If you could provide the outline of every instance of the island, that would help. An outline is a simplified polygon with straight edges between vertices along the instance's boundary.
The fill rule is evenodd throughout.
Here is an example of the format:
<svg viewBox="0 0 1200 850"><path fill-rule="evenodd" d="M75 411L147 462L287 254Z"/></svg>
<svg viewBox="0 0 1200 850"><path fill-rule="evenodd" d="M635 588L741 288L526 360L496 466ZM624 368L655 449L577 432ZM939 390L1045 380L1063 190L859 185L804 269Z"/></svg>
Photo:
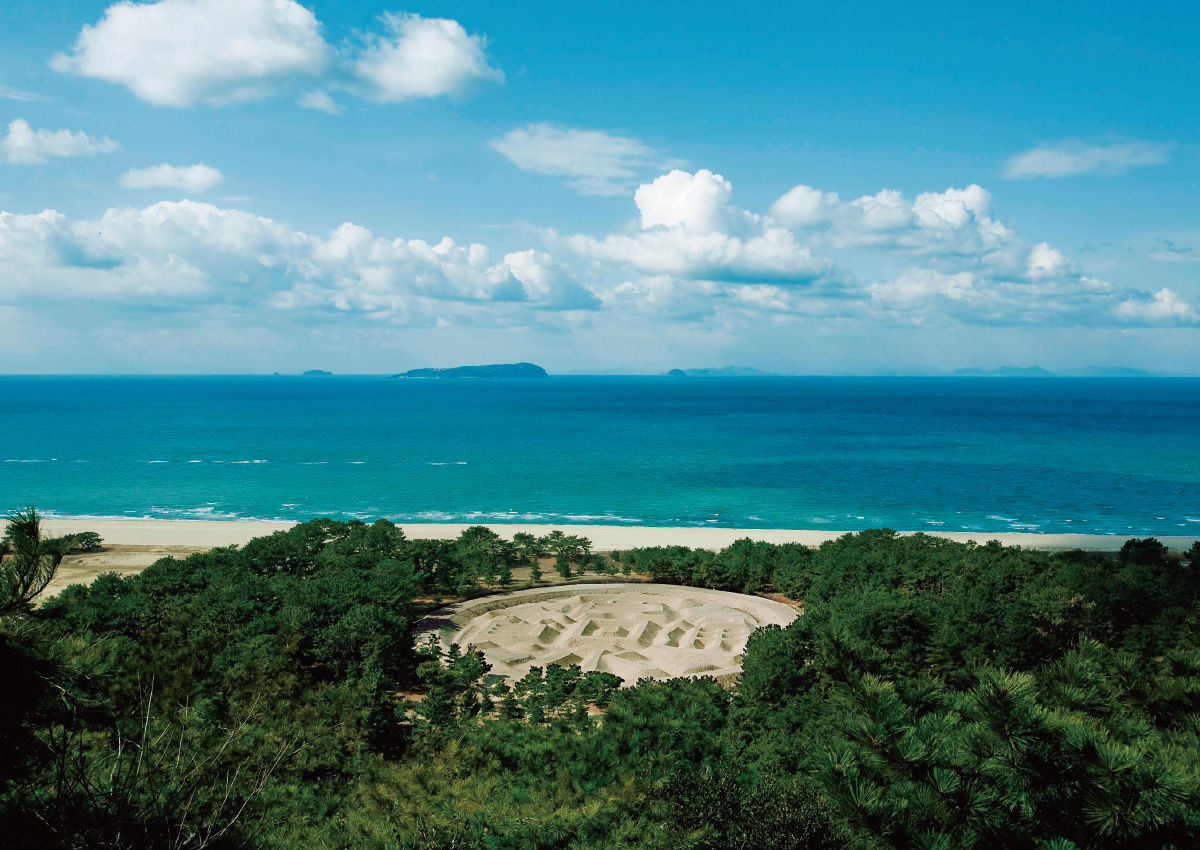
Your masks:
<svg viewBox="0 0 1200 850"><path fill-rule="evenodd" d="M674 368L664 374L669 377L744 377L769 376L773 374L751 367L726 366L722 367L692 368L684 369Z"/></svg>
<svg viewBox="0 0 1200 850"><path fill-rule="evenodd" d="M545 378L549 375L542 367L526 362L510 364L498 364L436 368L420 368L389 376L395 378Z"/></svg>
<svg viewBox="0 0 1200 850"><path fill-rule="evenodd" d="M319 369L313 369L302 372L302 376L307 377L321 377L332 376L331 372Z"/></svg>
<svg viewBox="0 0 1200 850"><path fill-rule="evenodd" d="M1044 378L1056 377L1053 373L1041 367L1023 367L1004 366L994 369L986 369L975 367L955 370L950 374L954 377L1011 377Z"/></svg>

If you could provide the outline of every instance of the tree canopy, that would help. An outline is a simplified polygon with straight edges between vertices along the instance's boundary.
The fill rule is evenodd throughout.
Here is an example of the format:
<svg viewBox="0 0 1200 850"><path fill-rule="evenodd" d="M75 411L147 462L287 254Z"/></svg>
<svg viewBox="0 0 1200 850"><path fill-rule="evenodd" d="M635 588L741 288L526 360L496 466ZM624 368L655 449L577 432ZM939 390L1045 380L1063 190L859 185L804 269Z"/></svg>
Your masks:
<svg viewBox="0 0 1200 850"><path fill-rule="evenodd" d="M4 846L66 848L863 848L1190 848L1200 835L1200 618L1199 544L1186 553L1169 552L1155 540L1130 540L1115 554L1049 553L871 529L812 549L742 540L718 552L667 546L596 556L589 543L563 534L507 540L482 526L446 541L409 540L394 524L316 520L237 546L158 562L135 577L108 574L31 605L70 543L45 539L32 510L11 517L2 565L9 601L0 616L0 661L9 678L0 697L0 814ZM759 629L746 647L742 679L731 688L706 678L624 683L609 674L552 666L508 682L494 675L479 648L414 644L412 625L444 597L502 590L514 570L553 556L567 563L567 572L624 570L658 581L745 592L780 593L803 605L804 614L787 627Z"/></svg>

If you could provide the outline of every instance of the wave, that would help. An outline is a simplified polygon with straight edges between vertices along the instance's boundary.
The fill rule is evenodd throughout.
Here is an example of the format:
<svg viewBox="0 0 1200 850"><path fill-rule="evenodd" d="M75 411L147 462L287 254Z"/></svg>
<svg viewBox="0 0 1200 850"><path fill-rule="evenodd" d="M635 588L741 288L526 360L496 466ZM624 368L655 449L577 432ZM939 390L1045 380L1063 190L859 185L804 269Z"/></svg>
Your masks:
<svg viewBox="0 0 1200 850"><path fill-rule="evenodd" d="M1197 535L1200 516L1188 515L1158 521L1154 527L1135 524L1123 525L1101 519L1090 521L1081 518L1037 517L1002 522L968 515L949 522L913 514L903 521L872 518L871 523L852 520L860 515L850 514L783 518L764 518L760 515L689 516L685 514L637 516L630 513L532 510L389 510L387 504L352 505L350 510L333 508L332 504L278 503L248 507L233 506L229 501L212 501L191 506L162 504L123 510L76 511L42 511L47 518L93 520L137 519L158 520L203 520L272 523L305 521L318 517L371 521L381 516L401 525L407 524L586 525L607 525L694 528L830 528L852 530L883 525L909 531L926 528L929 533L961 532L983 535L1009 532L1102 534L1115 537L1176 536L1191 538Z"/></svg>
<svg viewBox="0 0 1200 850"><path fill-rule="evenodd" d="M541 524L551 524L558 522L573 524L582 524L598 522L624 524L645 524L645 519L614 514L580 514L545 512L524 512L523 511L423 511L408 515L398 514L389 514L388 518L398 522L407 521L457 523L489 520L503 522L525 522Z"/></svg>

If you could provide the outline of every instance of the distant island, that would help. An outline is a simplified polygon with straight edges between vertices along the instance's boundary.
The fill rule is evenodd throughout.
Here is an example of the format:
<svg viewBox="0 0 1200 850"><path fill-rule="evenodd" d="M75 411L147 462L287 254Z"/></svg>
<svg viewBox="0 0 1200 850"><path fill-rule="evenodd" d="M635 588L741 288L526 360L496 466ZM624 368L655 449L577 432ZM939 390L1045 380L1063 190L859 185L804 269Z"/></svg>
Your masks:
<svg viewBox="0 0 1200 850"><path fill-rule="evenodd" d="M442 368L420 368L389 376L395 378L545 378L549 375L542 367L526 362L511 364L496 364L476 366L465 366Z"/></svg>
<svg viewBox="0 0 1200 850"><path fill-rule="evenodd" d="M765 376L773 374L751 367L726 366L726 367L693 368L687 369L672 369L664 374L670 377L740 377Z"/></svg>
<svg viewBox="0 0 1200 850"><path fill-rule="evenodd" d="M1006 366L993 369L971 368L955 370L950 375L957 377L1019 377L1042 378L1056 377L1054 373L1040 367L1018 367Z"/></svg>
<svg viewBox="0 0 1200 850"><path fill-rule="evenodd" d="M330 376L333 374L328 371L317 369L309 370L302 373L302 376L311 377L319 377Z"/></svg>

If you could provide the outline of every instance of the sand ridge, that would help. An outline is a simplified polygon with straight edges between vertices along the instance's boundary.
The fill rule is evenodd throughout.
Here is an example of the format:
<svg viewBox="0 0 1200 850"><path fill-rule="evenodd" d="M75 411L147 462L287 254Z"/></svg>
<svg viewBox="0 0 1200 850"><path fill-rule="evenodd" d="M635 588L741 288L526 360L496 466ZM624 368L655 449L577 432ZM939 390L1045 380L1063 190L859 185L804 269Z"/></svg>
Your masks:
<svg viewBox="0 0 1200 850"><path fill-rule="evenodd" d="M753 630L768 625L786 626L799 615L797 610L784 604L748 595L672 585L640 583L597 583L528 590L462 602L437 611L418 626L418 631L435 634L445 650L452 643L480 648L495 674L514 680L523 677L531 667L578 665L584 671L615 673L629 686L644 678L665 679L705 675L722 679L738 675L746 642Z"/></svg>

